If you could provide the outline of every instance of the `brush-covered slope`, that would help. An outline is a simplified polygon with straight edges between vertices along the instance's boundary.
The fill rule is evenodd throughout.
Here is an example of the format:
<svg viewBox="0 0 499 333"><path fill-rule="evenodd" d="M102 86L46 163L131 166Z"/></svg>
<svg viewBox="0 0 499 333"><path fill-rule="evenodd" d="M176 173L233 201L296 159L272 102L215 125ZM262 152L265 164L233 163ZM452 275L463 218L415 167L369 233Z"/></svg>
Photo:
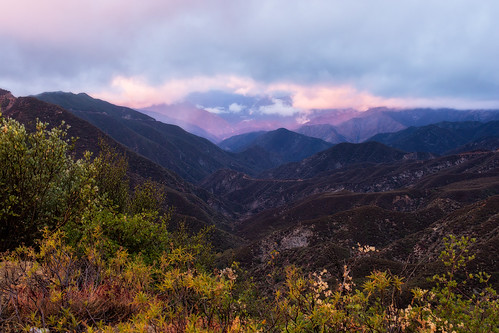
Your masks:
<svg viewBox="0 0 499 333"><path fill-rule="evenodd" d="M419 204L416 192L397 193L380 195L371 194L340 197L330 203L330 208L335 203L343 204L341 211L333 209L321 215L310 212L309 218L300 216L292 223L288 211L275 217L275 229L265 228L265 233L255 234L254 241L236 252L236 259L258 278L264 279L277 267L294 264L308 271L319 271L325 268L332 275L341 279L344 265L350 268L353 276L359 278L363 277L374 269L387 270L406 277L405 283L409 286L428 284L427 278L446 269L439 261L438 256L443 249L444 237L452 234L458 237L465 236L475 238L476 242L471 245L470 252L476 257L467 268L468 272L482 270L492 275L490 283L497 287L499 283L499 270L497 264L499 257L499 249L496 245L499 240L499 216L497 212L499 196L492 196L468 204L450 199L433 196ZM380 199L385 202L390 199L410 209L405 211L381 207L377 204ZM302 204L314 204L311 200ZM272 255L272 266L268 264ZM288 223L280 221L283 217ZM349 206L347 200L353 201Z"/></svg>
<svg viewBox="0 0 499 333"><path fill-rule="evenodd" d="M478 152L451 156L425 161L408 161L363 167L350 167L331 172L330 175L301 181L291 180L255 180L239 175L232 175L231 188L218 189L234 195L243 193L254 194L254 199L247 202L247 207L263 206L275 207L250 216L238 224L238 234L250 240L251 244L236 251L236 259L257 276L264 277L271 273L271 268L268 264L272 253L274 267L282 267L289 264L294 264L312 272L325 268L335 276L341 277L345 263L351 268L354 276L362 277L374 269L389 269L393 273L413 277L409 284L425 283L427 277L442 269L437 263L439 254L443 247L443 237L450 234L474 237L478 240L471 248L476 257L472 263L471 270L482 269L493 275L492 283L499 285L499 271L496 264L499 259L499 251L495 245L499 236L499 153L487 152ZM378 251L367 253L359 250L359 246L375 246Z"/></svg>
<svg viewBox="0 0 499 333"><path fill-rule="evenodd" d="M485 152L483 153L470 153L443 157L424 161L418 160L402 160L390 163L372 164L355 164L321 173L315 177L298 179L255 179L244 174L226 170L221 170L204 180L200 185L207 190L221 198L226 202L238 203L245 214L252 215L267 209L288 205L316 194L325 193L337 193L343 191L362 193L391 191L403 188L424 188L441 186L450 182L465 181L473 182L477 179L487 179L494 176L499 164L499 153ZM496 186L497 182L493 180L478 181L481 185ZM460 183L465 189L470 190L475 187L470 184Z"/></svg>

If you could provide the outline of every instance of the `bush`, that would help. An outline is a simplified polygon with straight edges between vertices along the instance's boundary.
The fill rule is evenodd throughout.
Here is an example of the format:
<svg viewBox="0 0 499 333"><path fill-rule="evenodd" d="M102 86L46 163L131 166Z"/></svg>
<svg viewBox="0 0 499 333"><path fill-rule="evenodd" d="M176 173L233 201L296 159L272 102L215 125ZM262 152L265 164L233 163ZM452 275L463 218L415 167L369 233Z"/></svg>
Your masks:
<svg viewBox="0 0 499 333"><path fill-rule="evenodd" d="M47 124L37 122L35 132L29 134L23 125L12 119L6 119L0 116L0 189L0 251L11 249L23 243L29 245L33 244L34 240L40 237L40 231L45 227L56 229L79 217L96 195L96 189L88 158L75 161L69 156L72 147L66 138L65 124L47 131Z"/></svg>

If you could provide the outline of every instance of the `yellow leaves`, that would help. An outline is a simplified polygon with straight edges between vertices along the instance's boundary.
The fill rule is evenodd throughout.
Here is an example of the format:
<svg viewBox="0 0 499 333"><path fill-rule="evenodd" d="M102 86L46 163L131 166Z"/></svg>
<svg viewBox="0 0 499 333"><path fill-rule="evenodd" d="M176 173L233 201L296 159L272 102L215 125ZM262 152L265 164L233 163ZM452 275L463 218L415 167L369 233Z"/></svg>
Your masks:
<svg viewBox="0 0 499 333"><path fill-rule="evenodd" d="M368 280L364 283L363 288L370 293L374 293L376 291L384 292L385 291L392 287L396 290L400 291L403 283L401 278L392 275L385 271L374 271L368 276Z"/></svg>
<svg viewBox="0 0 499 333"><path fill-rule="evenodd" d="M60 290L56 290L53 288L50 292L50 300L52 303L56 303L62 300L63 296L63 292Z"/></svg>
<svg viewBox="0 0 499 333"><path fill-rule="evenodd" d="M146 304L148 303L150 299L148 295L145 293L141 291L137 293L134 298L134 303L138 304L139 305Z"/></svg>

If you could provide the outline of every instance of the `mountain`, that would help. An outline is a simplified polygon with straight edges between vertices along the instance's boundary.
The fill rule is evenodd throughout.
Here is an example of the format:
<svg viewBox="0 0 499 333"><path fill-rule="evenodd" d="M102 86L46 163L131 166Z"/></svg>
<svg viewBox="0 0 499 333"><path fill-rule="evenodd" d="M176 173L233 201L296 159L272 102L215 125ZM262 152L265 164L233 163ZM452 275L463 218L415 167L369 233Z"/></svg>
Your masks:
<svg viewBox="0 0 499 333"><path fill-rule="evenodd" d="M162 124L149 117L79 94L71 113L60 107L31 98L15 98L7 92L0 90L0 104L4 114L32 126L36 117L57 125L62 119L71 125L69 136L80 136L76 148L79 155L85 148L98 153L99 136L128 156L131 172L138 179L152 177L167 186L169 204L177 207L177 215L191 225L203 226L215 223L218 242L234 247L220 256L230 261L234 259L255 278L255 283L265 283L267 278L287 265L294 264L306 272L328 269L332 281L342 278L344 264L350 268L355 279L365 276L375 269L388 269L393 273L405 276L406 285L425 285L427 277L439 272L444 268L436 260L443 245L443 237L449 233L477 238L471 249L476 256L470 270L485 268L492 276L490 282L499 286L498 251L499 151L460 150L467 146L494 145L497 128L493 121L494 112L444 110L440 116L426 110L395 114L393 109L374 109L360 115L352 111L338 112L338 116L355 115L356 119L343 129L354 136L387 126L404 126L407 135L413 135L422 126L432 128L430 132L444 130L455 135L442 136L449 142L463 136L473 140L455 149L455 154L436 157L430 153L411 153L376 142L340 143L300 160L267 170L286 157L291 158L310 149L310 138L282 129L234 138L237 152L226 152L206 140L186 132L177 126ZM153 159L162 153L169 157L174 166L187 174L195 173L198 187L118 143L91 124L75 115L86 117L138 151L148 153ZM426 121L455 116L459 112L460 121L429 126ZM71 101L74 96L70 94L58 97L61 103ZM358 249L365 246L375 246L377 250L367 253ZM328 130L340 128L343 120L334 127L322 127ZM200 158L207 170L201 169Z"/></svg>
<svg viewBox="0 0 499 333"><path fill-rule="evenodd" d="M323 139L327 141L329 137L334 138L339 135L346 141L356 143L364 141L373 136L380 133L390 133L399 131L412 126L418 127L441 122L458 122L471 121L486 122L495 120L499 120L499 110L466 110L444 109L400 109L375 108L362 112L330 110L330 115L325 111L308 114L309 121L303 126L310 126L305 134ZM319 124L331 124L333 127L315 127Z"/></svg>
<svg viewBox="0 0 499 333"><path fill-rule="evenodd" d="M364 113L361 111L349 108L347 109L314 109L307 113L306 118L307 120L305 124L302 123L301 125L314 125L329 124L335 126L337 126L352 118L361 117Z"/></svg>
<svg viewBox="0 0 499 333"><path fill-rule="evenodd" d="M41 101L33 97L22 97L16 98L6 90L0 90L0 101L3 116L15 119L25 125L28 130L34 130L37 119L49 124L49 128L64 123L70 126L67 132L69 137L77 138L75 145L75 152L77 157L81 157L84 151L94 152L94 157L100 150L100 139L109 146L114 148L117 152L126 156L129 167L129 175L133 182L151 179L160 183L165 186L167 204L175 209L174 221L185 221L189 227L200 228L207 225L214 225L227 230L231 227L230 221L232 209L201 188L196 187L185 181L174 173L135 153L117 142L93 125L59 106ZM234 237L218 228L214 234L220 242L216 245L231 246Z"/></svg>
<svg viewBox="0 0 499 333"><path fill-rule="evenodd" d="M373 136L369 140L383 143L393 147L407 151L423 151L438 154L443 154L449 151L453 151L462 146L477 140L493 137L499 137L499 121L492 121L487 123L475 122L443 122L425 126L417 127L410 127L404 130L393 133L384 133Z"/></svg>
<svg viewBox="0 0 499 333"><path fill-rule="evenodd" d="M278 157L282 163L294 161L298 161L311 155L331 147L331 144L319 139L310 137L294 132L288 130L284 128L280 128L276 130L265 132L253 132L240 135L222 141L219 145L230 151L241 152L254 147L259 147Z"/></svg>
<svg viewBox="0 0 499 333"><path fill-rule="evenodd" d="M291 264L296 265L309 272L316 272L325 269L334 277L342 277L344 264L349 268L354 278L361 278L374 269L390 270L392 274L406 276L405 282L407 287L427 285L427 278L445 270L438 257L443 248L443 238L450 234L475 238L476 242L471 244L470 252L476 256L467 268L468 271L486 271L493 276L488 282L497 287L499 283L499 271L496 264L499 258L497 227L499 221L496 208L499 203L499 195L491 196L473 203L460 202L450 199L436 197L409 211L400 211L379 206L376 200L383 199L383 195L367 194L360 196L345 194L326 202L327 198L305 201L295 208L310 213L296 215L293 210L273 211L275 217L270 219L270 214L259 216L259 224L254 226L250 220L241 225L243 234L252 236L254 241L236 251L236 259L255 277L264 277L280 267ZM404 201L413 202L419 200L411 193L397 192L390 199L396 202ZM331 208L342 202L341 211L334 209L328 212L321 210L321 202ZM273 266L269 267L270 254L274 254ZM373 247L371 252L362 251L363 247ZM250 230L244 229L246 224L254 228ZM263 227L264 232L260 233L258 227ZM351 199L352 205L345 205ZM318 208L320 213L313 214ZM367 205L361 201L368 201Z"/></svg>
<svg viewBox="0 0 499 333"><path fill-rule="evenodd" d="M59 105L61 107L72 112L78 112L85 111L85 114L90 114L94 113L99 114L105 114L113 118L118 118L138 120L153 120L151 117L127 107L119 106L114 105L108 102L92 98L88 94L84 93L75 94L58 91L59 92L48 92L42 93L33 97L51 104Z"/></svg>
<svg viewBox="0 0 499 333"><path fill-rule="evenodd" d="M445 108L434 109L428 108L419 108L415 109L391 110L389 109L380 111L386 114L393 119L405 126L415 126L417 127L440 122L458 122L473 121L486 122L495 120L499 120L499 110L460 110Z"/></svg>
<svg viewBox="0 0 499 333"><path fill-rule="evenodd" d="M266 131L255 131L257 132L252 132L236 135L223 140L217 144L219 147L227 151L234 152L239 152L243 151L249 147L258 137L266 133Z"/></svg>
<svg viewBox="0 0 499 333"><path fill-rule="evenodd" d="M230 124L218 115L198 107L194 104L188 102L184 102L170 105L164 104L155 105L141 109L141 111L150 115L160 121L180 126L189 131L198 134L204 137L207 136L211 139L216 141L220 137L231 135L233 130Z"/></svg>
<svg viewBox="0 0 499 333"><path fill-rule="evenodd" d="M253 180L247 177L231 183L231 188L218 188L228 200L236 194L246 193L249 199L246 204L250 207L256 205L254 201L258 200L260 205L273 209L253 216L242 224L264 235L266 228L272 229L272 224L265 220L268 218L280 224L283 216L290 217L290 212L294 211L293 220L297 221L316 218L324 214L330 214L365 205L377 205L384 209L404 211L417 210L438 198L452 199L467 204L499 193L499 153L485 152L447 156L424 161L408 160L384 164L351 166L330 172L314 178L299 180ZM251 193L259 193L252 197ZM408 200L406 196L415 200Z"/></svg>
<svg viewBox="0 0 499 333"><path fill-rule="evenodd" d="M190 133L207 139L214 143L219 141L218 137L208 132L202 128L185 121L176 119L160 113L148 110L141 109L141 112L153 118L158 121L168 124L176 125L180 127L186 131Z"/></svg>
<svg viewBox="0 0 499 333"><path fill-rule="evenodd" d="M359 143L378 133L391 132L400 130L405 128L406 126L395 120L383 109L380 110L376 109L365 111L360 117L353 118L342 123L336 127L339 134L346 138L347 142Z"/></svg>
<svg viewBox="0 0 499 333"><path fill-rule="evenodd" d="M280 166L274 169L267 171L260 175L265 178L286 179L300 179L316 177L321 174L355 164L378 163L386 163L410 159L424 159L431 158L431 154L412 154L396 149L387 146L377 142L368 142L360 144L346 143L341 143L314 155L299 162L286 164Z"/></svg>
<svg viewBox="0 0 499 333"><path fill-rule="evenodd" d="M264 130L265 131L274 130L282 126L291 127L296 126L296 119L292 116L282 116L278 114L267 114L259 112L254 112L250 110L235 112L224 111L217 107L203 109L202 105L194 104L188 101L169 105L165 104L151 106L140 110L154 117L159 120L178 125L186 129L209 139L216 142L238 134ZM267 106L268 102L262 104L258 104L250 106L258 109Z"/></svg>
<svg viewBox="0 0 499 333"><path fill-rule="evenodd" d="M60 102L74 114L90 122L121 143L138 153L150 159L154 162L177 173L185 179L192 182L197 182L220 168L229 168L251 173L251 169L242 164L238 157L224 151L206 139L197 136L189 133L177 126L163 123L134 110L123 107L118 107L107 102L93 98L85 94L78 94L55 92L57 93L46 93L36 96L41 100Z"/></svg>
<svg viewBox="0 0 499 333"><path fill-rule="evenodd" d="M191 132L216 142L235 135L251 132L270 131L283 127L311 137L319 138L332 143L347 142L359 143L379 133L387 133L399 131L411 126L418 127L445 121L451 122L474 121L486 122L499 119L499 110L468 110L419 108L415 109L391 109L384 107L372 108L366 111L362 111L351 109L322 109L302 110L294 108L292 97L284 95L280 96L256 96L226 93L221 91L209 91L192 93L185 97L184 101L176 104L151 106L143 111L159 120L178 125Z"/></svg>
<svg viewBox="0 0 499 333"><path fill-rule="evenodd" d="M328 124L318 124L316 125L304 125L295 130L298 133L311 137L318 138L323 140L334 144L343 142L347 142L347 140L344 136L339 133L335 126Z"/></svg>

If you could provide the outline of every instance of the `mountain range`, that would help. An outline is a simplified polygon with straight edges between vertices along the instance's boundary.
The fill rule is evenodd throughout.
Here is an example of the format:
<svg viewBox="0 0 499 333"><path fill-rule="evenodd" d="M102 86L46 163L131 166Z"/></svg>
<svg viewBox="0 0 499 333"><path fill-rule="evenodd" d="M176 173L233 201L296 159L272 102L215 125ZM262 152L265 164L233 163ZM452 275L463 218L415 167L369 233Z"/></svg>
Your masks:
<svg viewBox="0 0 499 333"><path fill-rule="evenodd" d="M253 142L244 143L240 149L231 149L228 144L224 147L232 152L225 151L206 139L192 134L178 126L164 123L156 120L144 114L126 107L120 107L101 100L95 99L84 93L77 94L60 92L41 93L35 97L40 100L58 105L68 110L77 116L88 121L130 149L148 158L158 164L177 173L185 179L192 182L197 182L219 169L226 168L244 172L253 175L286 162L297 161L331 146L332 145L319 139L312 138L283 129L267 132L257 138ZM182 105L175 111L183 115L186 106ZM205 116L205 123L210 127L209 116ZM206 111L201 110L198 115L198 120Z"/></svg>
<svg viewBox="0 0 499 333"><path fill-rule="evenodd" d="M499 110L468 110L419 108L415 109L393 109L380 107L362 111L351 109L325 109L299 110L292 107L291 97L284 95L278 98L266 96L249 96L238 94L231 94L218 91L209 91L204 93L194 93L189 95L181 103L166 105L155 105L141 110L158 120L178 125L193 133L204 137L216 143L235 135L258 131L270 131L283 127L301 134L321 139L332 143L347 142L357 143L362 142L379 133L386 133L399 131L412 126L419 127L441 122L452 122L475 121L485 122L499 120Z"/></svg>
<svg viewBox="0 0 499 333"><path fill-rule="evenodd" d="M85 94L49 93L31 97L16 98L2 90L0 98L3 114L31 126L37 117L56 126L62 120L71 125L70 135L79 137L76 151L98 151L98 136L103 138L126 154L135 177L156 179L167 185L169 204L177 207L177 214L194 225L215 225L217 232L216 242L224 242L224 255L234 258L258 280L264 281L271 268L268 264L270 252L276 254L274 265L295 264L309 271L325 268L341 277L343 264L349 264L355 277L364 276L373 269L389 269L394 273L410 277L407 283L424 284L425 278L442 269L435 260L442 247L443 237L450 233L478 238L472 247L476 256L472 263L472 269L485 269L491 276L490 283L498 285L499 235L499 153L497 149L497 110L468 111L419 109L409 110L374 109L361 113L354 110L316 110L309 119L308 136L284 129L266 129L228 139L219 144L226 150L175 125L165 124L137 111L94 99ZM334 128L337 145L311 138L315 125L323 134ZM377 251L364 255L356 250L359 245L375 246ZM325 126L319 121L341 117L336 123ZM196 104L208 103L199 95ZM236 120L224 119L229 125ZM270 105L261 102L260 108ZM278 103L271 99L265 103Z"/></svg>

